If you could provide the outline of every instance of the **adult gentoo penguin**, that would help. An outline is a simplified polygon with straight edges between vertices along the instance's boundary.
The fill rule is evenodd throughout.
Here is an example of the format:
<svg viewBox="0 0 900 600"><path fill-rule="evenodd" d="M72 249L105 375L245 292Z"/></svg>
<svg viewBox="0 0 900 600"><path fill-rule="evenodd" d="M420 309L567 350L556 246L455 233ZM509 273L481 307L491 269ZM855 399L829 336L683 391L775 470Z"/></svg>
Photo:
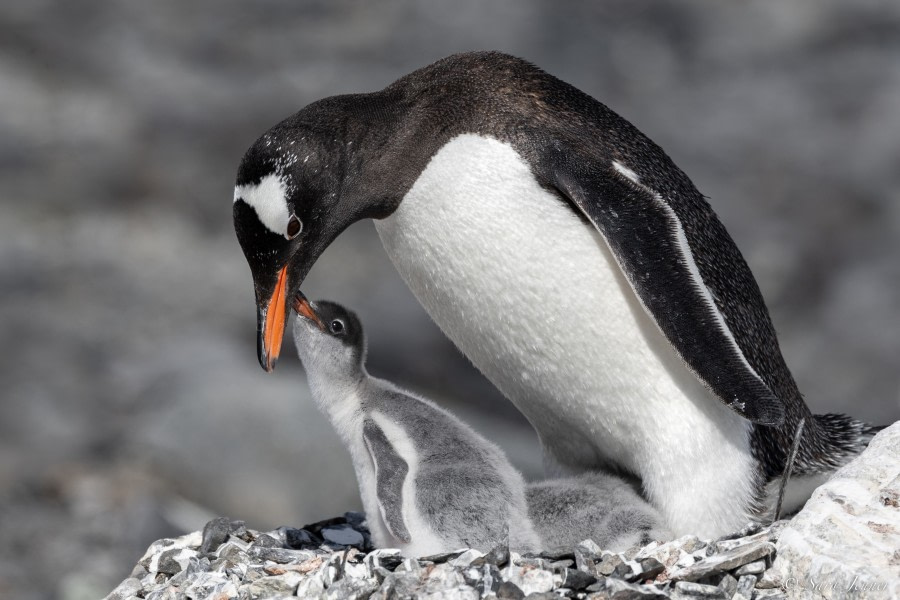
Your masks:
<svg viewBox="0 0 900 600"><path fill-rule="evenodd" d="M365 368L365 337L357 316L338 304L324 301L311 304L300 296L294 303L300 316L294 324L294 338L316 404L328 418L350 451L372 537L378 547L400 548L406 555L423 556L469 546L486 552L500 543L520 552L537 550L540 542L529 520L522 477L509 463L502 451L450 414L429 401L405 392L388 382L369 376Z"/></svg>
<svg viewBox="0 0 900 600"><path fill-rule="evenodd" d="M239 168L233 206L236 233L252 270L258 307L258 354L262 366L271 371L279 351L290 298L322 251L352 222L373 217L385 248L404 280L438 325L531 422L538 432L549 466L562 472L583 472L602 465L638 475L648 500L660 509L676 533L720 535L766 514L799 419L811 416L783 359L764 301L747 264L703 196L657 145L600 102L523 60L493 51L454 55L405 76L379 92L325 98L312 104L270 129L249 148ZM863 449L874 429L841 414L808 418L787 497L796 506L823 476Z"/></svg>
<svg viewBox="0 0 900 600"><path fill-rule="evenodd" d="M292 303L300 316L294 323L294 340L317 406L330 420L351 453L361 495L374 540L379 547L399 547L409 555L420 556L469 546L486 551L504 542L517 551L570 547L589 537L606 550L617 551L671 537L662 524L662 517L624 480L604 472L526 484L501 450L450 413L429 401L369 375L365 368L366 347L364 331L356 315L338 304L322 301L311 304L301 294Z"/></svg>

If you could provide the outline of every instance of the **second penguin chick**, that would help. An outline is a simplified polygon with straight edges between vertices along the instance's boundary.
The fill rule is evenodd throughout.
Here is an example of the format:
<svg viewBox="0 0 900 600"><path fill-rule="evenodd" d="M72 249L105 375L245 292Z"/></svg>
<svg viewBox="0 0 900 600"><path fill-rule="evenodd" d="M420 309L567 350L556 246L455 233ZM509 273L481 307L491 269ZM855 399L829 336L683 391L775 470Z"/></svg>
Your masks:
<svg viewBox="0 0 900 600"><path fill-rule="evenodd" d="M500 543L508 543L511 549L522 552L538 549L539 541L529 519L522 477L510 464L501 450L449 413L429 401L406 392L388 382L369 376L365 369L365 340L362 327L356 315L336 303L321 301L312 305L300 296L293 305L298 314L293 331L299 355L306 370L313 398L321 411L325 413L349 449L373 540L377 546L399 548L408 556L423 556L469 546L486 552Z"/></svg>
<svg viewBox="0 0 900 600"><path fill-rule="evenodd" d="M592 472L576 476L531 483L526 490L530 518L542 541L543 549L573 546L585 538L590 538L602 548L614 552L624 551L634 546L643 546L653 541L672 539L672 534L664 527L662 515L641 497L633 485L619 476L601 472Z"/></svg>

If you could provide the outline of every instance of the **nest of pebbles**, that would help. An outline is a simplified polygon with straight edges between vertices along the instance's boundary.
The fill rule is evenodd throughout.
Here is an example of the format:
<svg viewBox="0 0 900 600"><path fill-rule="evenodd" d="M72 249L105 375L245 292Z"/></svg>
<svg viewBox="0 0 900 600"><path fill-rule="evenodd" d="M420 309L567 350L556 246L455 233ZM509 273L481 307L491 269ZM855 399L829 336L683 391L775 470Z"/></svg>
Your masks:
<svg viewBox="0 0 900 600"><path fill-rule="evenodd" d="M263 533L246 528L243 522L219 518L209 522L202 530L174 539L163 539L152 544L128 578L107 596L107 600L252 599L295 597L339 599L438 598L461 599L607 599L708 598L742 600L784 597L777 577L770 570L782 521L770 527L751 526L723 539L705 542L692 535L664 543L656 542L619 553L606 552L588 539L571 548L521 555L499 546L486 554L474 549L463 549L439 555L417 558L402 556L399 550L373 548L363 514L346 512L345 516L297 528L284 527Z"/></svg>

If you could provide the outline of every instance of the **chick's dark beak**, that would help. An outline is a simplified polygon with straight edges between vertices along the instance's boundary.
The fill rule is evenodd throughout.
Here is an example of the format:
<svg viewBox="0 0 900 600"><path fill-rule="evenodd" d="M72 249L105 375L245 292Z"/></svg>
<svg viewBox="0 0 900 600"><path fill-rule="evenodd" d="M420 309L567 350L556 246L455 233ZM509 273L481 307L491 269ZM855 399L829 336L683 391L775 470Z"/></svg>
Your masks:
<svg viewBox="0 0 900 600"><path fill-rule="evenodd" d="M299 315L314 322L321 330L325 330L324 324L315 312L309 302L303 294L299 290L294 299L292 307Z"/></svg>
<svg viewBox="0 0 900 600"><path fill-rule="evenodd" d="M258 341L257 348L260 365L268 372L272 371L279 356L287 319L287 264L279 272L276 285L271 296L265 305L260 302L258 306Z"/></svg>

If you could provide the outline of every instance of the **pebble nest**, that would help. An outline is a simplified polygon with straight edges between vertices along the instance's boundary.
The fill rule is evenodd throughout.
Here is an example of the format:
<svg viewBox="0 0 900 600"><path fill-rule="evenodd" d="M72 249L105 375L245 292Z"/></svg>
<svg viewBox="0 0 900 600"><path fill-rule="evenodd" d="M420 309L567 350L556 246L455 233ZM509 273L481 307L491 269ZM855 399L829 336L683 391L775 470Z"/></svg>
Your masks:
<svg viewBox="0 0 900 600"><path fill-rule="evenodd" d="M107 596L107 600L252 599L297 597L339 599L437 598L462 599L549 599L553 598L606 599L708 598L742 600L785 597L777 576L769 570L775 555L775 542L784 520L768 527L753 525L720 540L705 541L690 535L665 543L655 542L620 553L605 552L589 539L573 547L521 555L499 546L486 554L470 548L422 558L403 557L398 549L374 549L362 513L348 513L340 517L298 528L284 527L264 533L248 529L243 522L220 518L210 521L203 530L153 543L126 580Z"/></svg>

